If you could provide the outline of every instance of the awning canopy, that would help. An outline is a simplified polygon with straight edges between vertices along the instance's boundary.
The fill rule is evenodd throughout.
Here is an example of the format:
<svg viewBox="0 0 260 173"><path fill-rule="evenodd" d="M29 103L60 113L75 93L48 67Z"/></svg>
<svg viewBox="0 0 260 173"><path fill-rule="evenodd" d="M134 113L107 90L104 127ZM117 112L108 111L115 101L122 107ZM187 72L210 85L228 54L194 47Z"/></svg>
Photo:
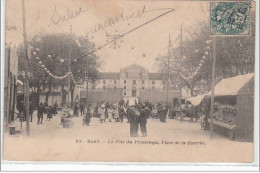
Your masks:
<svg viewBox="0 0 260 173"><path fill-rule="evenodd" d="M202 101L205 95L204 93L203 95L199 95L195 97L192 97L186 100L190 101L193 106L198 106Z"/></svg>
<svg viewBox="0 0 260 173"><path fill-rule="evenodd" d="M214 87L214 95L217 96L225 96L229 95L230 96L234 95L238 95L239 91L252 79L254 78L254 73L249 73L251 74L241 75L234 77L223 79ZM209 96L211 95L211 91L210 91L205 95Z"/></svg>

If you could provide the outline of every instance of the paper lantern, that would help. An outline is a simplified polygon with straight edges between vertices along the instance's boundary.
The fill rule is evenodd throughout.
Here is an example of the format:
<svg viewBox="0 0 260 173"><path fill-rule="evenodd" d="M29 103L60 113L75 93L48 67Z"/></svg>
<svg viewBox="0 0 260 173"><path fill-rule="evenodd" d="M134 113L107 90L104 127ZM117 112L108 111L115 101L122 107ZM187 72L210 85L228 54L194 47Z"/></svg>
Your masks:
<svg viewBox="0 0 260 173"><path fill-rule="evenodd" d="M200 63L199 65L201 68L202 64L202 63Z"/></svg>
<svg viewBox="0 0 260 173"><path fill-rule="evenodd" d="M210 46L207 46L206 49L209 50L210 50Z"/></svg>
<svg viewBox="0 0 260 173"><path fill-rule="evenodd" d="M33 55L36 55L38 53L34 52L33 51Z"/></svg>
<svg viewBox="0 0 260 173"><path fill-rule="evenodd" d="M64 61L64 59L61 59L60 62L63 63Z"/></svg>
<svg viewBox="0 0 260 173"><path fill-rule="evenodd" d="M42 64L42 61L39 61L39 64Z"/></svg>
<svg viewBox="0 0 260 173"><path fill-rule="evenodd" d="M208 57L204 56L201 58L205 59Z"/></svg>
<svg viewBox="0 0 260 173"><path fill-rule="evenodd" d="M210 54L206 51L205 54L206 55Z"/></svg>
<svg viewBox="0 0 260 173"><path fill-rule="evenodd" d="M45 70L47 70L46 66L44 69Z"/></svg>
<svg viewBox="0 0 260 173"><path fill-rule="evenodd" d="M186 56L183 56L183 60L186 60Z"/></svg>
<svg viewBox="0 0 260 173"><path fill-rule="evenodd" d="M194 52L197 53L200 51L196 49Z"/></svg>
<svg viewBox="0 0 260 173"><path fill-rule="evenodd" d="M36 48L36 51L39 51L39 48Z"/></svg>
<svg viewBox="0 0 260 173"><path fill-rule="evenodd" d="M46 56L49 58L51 58L51 55Z"/></svg>
<svg viewBox="0 0 260 173"><path fill-rule="evenodd" d="M35 58L38 60L41 58L37 57Z"/></svg>

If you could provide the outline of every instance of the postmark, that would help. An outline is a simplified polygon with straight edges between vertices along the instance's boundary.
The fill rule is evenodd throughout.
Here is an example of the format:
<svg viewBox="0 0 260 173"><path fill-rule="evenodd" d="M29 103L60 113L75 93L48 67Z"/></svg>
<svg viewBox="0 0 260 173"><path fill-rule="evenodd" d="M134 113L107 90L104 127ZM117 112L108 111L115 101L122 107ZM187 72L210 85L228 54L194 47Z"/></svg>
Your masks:
<svg viewBox="0 0 260 173"><path fill-rule="evenodd" d="M235 36L250 35L251 23L250 19L250 15L251 3L249 2L210 2L210 34L214 36Z"/></svg>

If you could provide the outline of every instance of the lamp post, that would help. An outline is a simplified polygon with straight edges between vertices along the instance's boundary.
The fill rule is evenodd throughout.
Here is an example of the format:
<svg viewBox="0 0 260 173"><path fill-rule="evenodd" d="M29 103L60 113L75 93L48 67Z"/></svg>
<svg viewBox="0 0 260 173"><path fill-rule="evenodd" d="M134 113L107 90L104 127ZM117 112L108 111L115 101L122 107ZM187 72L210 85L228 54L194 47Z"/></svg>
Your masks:
<svg viewBox="0 0 260 173"><path fill-rule="evenodd" d="M211 77L211 100L210 104L211 102L210 111L210 139L213 139L213 125L214 109L214 94L215 78L215 71L216 55L216 44L215 39L213 36L213 41L211 40L206 41L206 44L211 45L212 43L213 51L213 55L212 57L212 52L210 46L206 47L208 48L211 61L212 68Z"/></svg>

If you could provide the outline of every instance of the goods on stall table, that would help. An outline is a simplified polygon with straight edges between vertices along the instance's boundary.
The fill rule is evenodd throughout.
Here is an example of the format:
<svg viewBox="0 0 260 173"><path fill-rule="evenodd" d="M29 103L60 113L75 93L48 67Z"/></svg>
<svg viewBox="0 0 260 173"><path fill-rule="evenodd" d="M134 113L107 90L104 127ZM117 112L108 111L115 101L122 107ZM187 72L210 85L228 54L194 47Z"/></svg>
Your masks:
<svg viewBox="0 0 260 173"><path fill-rule="evenodd" d="M236 123L236 107L231 105L223 105L222 103L222 105L218 103L215 103L214 108L215 109L214 113L214 117L215 121L220 122L221 122L231 125L235 125Z"/></svg>

